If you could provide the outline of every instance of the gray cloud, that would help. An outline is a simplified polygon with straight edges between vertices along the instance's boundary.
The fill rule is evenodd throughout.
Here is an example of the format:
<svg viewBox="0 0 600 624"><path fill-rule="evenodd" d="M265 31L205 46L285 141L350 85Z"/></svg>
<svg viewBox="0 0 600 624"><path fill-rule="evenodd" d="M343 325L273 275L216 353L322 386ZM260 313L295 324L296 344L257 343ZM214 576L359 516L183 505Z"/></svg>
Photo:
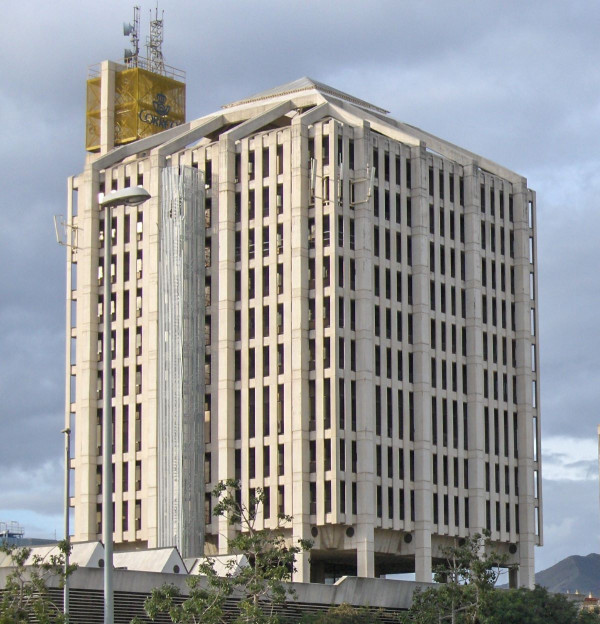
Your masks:
<svg viewBox="0 0 600 624"><path fill-rule="evenodd" d="M55 457L50 460L24 470L17 466L4 471L0 476L0 490L3 494L0 508L7 510L15 510L26 509L39 514L60 515L62 508L63 497L62 480L62 462Z"/></svg>
<svg viewBox="0 0 600 624"><path fill-rule="evenodd" d="M536 549L536 569L540 570L552 565L561 559L573 554L586 555L592 552L598 552L598 543L600 536L597 520L598 510L598 482L564 482L546 481L544 485L544 538L545 544L542 548Z"/></svg>

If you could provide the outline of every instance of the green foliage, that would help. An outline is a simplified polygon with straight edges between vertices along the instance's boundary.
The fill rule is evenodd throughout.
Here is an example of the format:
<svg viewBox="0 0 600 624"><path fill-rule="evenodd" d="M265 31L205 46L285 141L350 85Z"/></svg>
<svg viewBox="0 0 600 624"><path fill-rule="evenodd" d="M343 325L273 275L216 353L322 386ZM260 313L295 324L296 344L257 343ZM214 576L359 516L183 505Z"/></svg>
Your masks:
<svg viewBox="0 0 600 624"><path fill-rule="evenodd" d="M367 607L356 607L346 604L342 604L338 606L332 607L323 613L306 615L302 618L302 624L380 624L381 620L380 618L381 610L372 610Z"/></svg>
<svg viewBox="0 0 600 624"><path fill-rule="evenodd" d="M577 624L600 624L600 611L597 607L592 611L586 610L580 612L578 617Z"/></svg>
<svg viewBox="0 0 600 624"><path fill-rule="evenodd" d="M438 624L445 621L452 621L456 624L476 623L482 621L481 616L494 594L493 590L503 567L507 567L507 557L496 553L491 547L491 541L489 531L482 534L476 534L442 550L443 562L436 567L433 580L441 584L437 587L415 593L411 608L401 621L419 624Z"/></svg>
<svg viewBox="0 0 600 624"><path fill-rule="evenodd" d="M52 578L57 578L59 587L63 588L66 580L78 566L70 565L66 571L64 565L66 555L71 553L71 545L66 539L58 544L59 554L50 556L46 561L36 554L31 557L32 549L5 545L0 546L0 552L10 556L14 566L6 578L4 590L0 596L0 624L26 624L33 617L38 624L68 624L68 619L54 603L51 598L48 590L48 581Z"/></svg>
<svg viewBox="0 0 600 624"><path fill-rule="evenodd" d="M173 622L183 624L219 624L224 622L224 606L226 598L231 595L233 588L230 577L220 577L215 573L213 560L207 559L199 568L202 576L188 576L186 582L189 588L189 596L184 600L178 600L181 595L179 588L174 585L168 584L153 589L151 595L145 600L144 607L147 615L153 620L162 613L167 613ZM131 624L142 624L142 620L135 617Z"/></svg>
<svg viewBox="0 0 600 624"><path fill-rule="evenodd" d="M600 624L600 616L595 613L583 611L579 612L578 606L563 595L550 593L544 588L536 586L534 590L530 590L523 588L494 592L493 598L487 606L482 621L486 624Z"/></svg>
<svg viewBox="0 0 600 624"><path fill-rule="evenodd" d="M485 620L486 624L550 624L557 623L564 624L575 623L577 616L577 608L574 604L570 603L562 595L549 594L546 589L537 586L534 590L530 590L522 588L496 592L493 599L487 607Z"/></svg>
<svg viewBox="0 0 600 624"><path fill-rule="evenodd" d="M279 531L257 530L255 524L258 509L264 502L264 492L260 487L247 506L238 503L235 494L240 488L239 481L230 480L217 484L212 494L219 499L214 508L214 516L225 517L230 525L239 525L241 529L229 543L230 552L245 555L251 565L243 567L235 579L236 586L243 593L239 605L240 613L239 622L266 623L276 622L277 618L266 607L264 600L274 605L284 603L288 592L284 583L290 580L297 554L310 547L310 543L301 543L296 546L288 546L283 536ZM291 517L280 514L278 518L281 523L291 523Z"/></svg>
<svg viewBox="0 0 600 624"><path fill-rule="evenodd" d="M236 494L240 489L240 483L234 479L218 483L212 494L219 501L214 505L213 515L224 518L239 531L228 543L229 553L245 555L249 565L236 570L237 564L233 559L228 564L228 570L224 576L218 576L214 569L214 561L206 559L200 570L202 576L189 577L190 595L185 601L177 600L180 594L176 587L168 585L155 589L145 603L145 612L153 620L161 613L168 613L175 624L221 624L224 620L224 601L231 596L237 598L240 615L234 620L234 624L275 624L280 621L274 611L274 606L283 604L291 592L286 585L295 569L294 564L297 555L312 546L311 541L301 540L295 545L289 545L280 530L257 529L255 525L258 511L265 499L263 490L259 488L247 506L239 503ZM278 515L279 524L292 522L290 516ZM139 618L131 623L138 624Z"/></svg>
<svg viewBox="0 0 600 624"><path fill-rule="evenodd" d="M600 614L580 611L577 605L571 602L563 595L550 593L544 588L538 586L533 590L526 589L494 590L502 567L507 567L507 558L492 551L489 533L481 535L477 534L462 543L444 550L444 562L436 568L434 578L440 586L416 593L410 611L401 617L401 622L415 624L440 624L447 622L460 624L600 624Z"/></svg>

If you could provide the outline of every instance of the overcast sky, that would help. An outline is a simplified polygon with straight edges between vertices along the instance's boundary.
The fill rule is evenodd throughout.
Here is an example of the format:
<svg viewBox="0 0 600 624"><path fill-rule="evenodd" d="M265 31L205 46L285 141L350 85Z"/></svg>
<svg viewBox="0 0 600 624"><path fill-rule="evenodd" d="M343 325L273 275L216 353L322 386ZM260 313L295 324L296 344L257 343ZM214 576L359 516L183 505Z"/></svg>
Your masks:
<svg viewBox="0 0 600 624"><path fill-rule="evenodd" d="M306 75L391 111L391 116L442 137L521 173L537 193L542 422L544 471L544 547L536 550L536 569L542 569L569 555L600 552L596 426L600 421L599 303L600 161L600 3L590 1L386 0L313 0L245 1L161 0L165 13L165 62L187 71L188 120L211 112L223 104ZM0 521L20 521L29 537L62 535L62 440L64 393L64 327L65 251L56 244L51 216L65 212L67 176L81 172L84 160L85 83L88 67L105 59L118 60L128 43L120 24L132 18L132 3L121 0L22 1L3 1L0 19L3 62L0 79ZM142 6L142 37L148 35L148 15L152 2L137 0Z"/></svg>

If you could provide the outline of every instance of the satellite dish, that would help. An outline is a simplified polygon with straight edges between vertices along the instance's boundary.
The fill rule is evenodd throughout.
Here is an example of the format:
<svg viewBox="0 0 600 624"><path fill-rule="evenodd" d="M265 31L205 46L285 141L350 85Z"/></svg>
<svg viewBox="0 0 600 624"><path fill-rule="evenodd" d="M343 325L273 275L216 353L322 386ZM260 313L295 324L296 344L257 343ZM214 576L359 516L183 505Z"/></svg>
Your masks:
<svg viewBox="0 0 600 624"><path fill-rule="evenodd" d="M124 59L127 60L133 58L134 58L135 55L134 52L129 49L124 49Z"/></svg>
<svg viewBox="0 0 600 624"><path fill-rule="evenodd" d="M133 32L135 28L133 24L123 22L123 34L124 36L128 36Z"/></svg>

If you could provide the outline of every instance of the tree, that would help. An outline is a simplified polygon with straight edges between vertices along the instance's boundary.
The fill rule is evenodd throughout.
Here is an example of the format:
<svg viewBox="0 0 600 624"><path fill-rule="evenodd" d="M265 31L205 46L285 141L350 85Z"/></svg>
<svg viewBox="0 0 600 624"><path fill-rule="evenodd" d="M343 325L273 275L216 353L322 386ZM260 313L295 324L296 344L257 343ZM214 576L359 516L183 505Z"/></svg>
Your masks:
<svg viewBox="0 0 600 624"><path fill-rule="evenodd" d="M597 607L593 611L585 610L581 611L578 616L578 621L577 619L578 624L600 624L600 612Z"/></svg>
<svg viewBox="0 0 600 624"><path fill-rule="evenodd" d="M489 532L478 534L444 550L444 560L436 569L434 580L440 583L439 587L416 592L409 612L401 617L401 622L416 624L441 624L446 621L456 624L600 624L600 614L581 610L564 595L550 593L544 588L537 586L533 591L525 588L502 590L495 590L494 588L503 567L507 567L507 559L492 550Z"/></svg>
<svg viewBox="0 0 600 624"><path fill-rule="evenodd" d="M52 578L58 579L58 588L63 588L66 580L78 566L70 564L65 571L65 556L71 552L71 544L66 540L58 543L59 554L52 555L45 561L38 555L31 556L32 549L8 545L0 545L0 551L12 558L13 568L7 575L3 591L0 595L0 624L26 624L33 617L38 624L68 624L68 617L64 615L51 598L48 587L48 581Z"/></svg>
<svg viewBox="0 0 600 624"><path fill-rule="evenodd" d="M536 586L534 590L524 588L496 591L486 607L482 620L486 624L600 624L600 615L587 611L579 611L578 606L562 594L552 594L542 587Z"/></svg>
<svg viewBox="0 0 600 624"><path fill-rule="evenodd" d="M241 614L233 621L237 624L275 624L280 621L274 611L275 606L284 604L292 592L286 585L295 570L295 559L300 552L310 549L312 543L306 539L291 545L286 542L281 529L282 524L291 522L292 518L282 514L278 515L278 526L276 530L255 528L258 511L265 501L264 491L259 487L247 505L240 502L240 482L232 479L220 483L213 489L213 496L218 500L213 511L213 516L225 518L229 525L239 529L234 537L228 541L229 553L245 555L248 565L236 570L236 561L228 562L228 572L223 576L218 576L214 569L214 561L209 558L202 565L201 572L204 577L189 577L190 596L182 602L178 588L170 585L155 589L145 603L145 611L152 620L160 613L168 613L175 624L219 624L224 621L224 608L226 599L233 596L239 598L238 607Z"/></svg>
<svg viewBox="0 0 600 624"><path fill-rule="evenodd" d="M186 582L189 588L189 595L185 600L181 600L181 592L177 586L170 584L166 584L158 588L154 588L144 604L144 609L152 621L160 614L167 613L175 624L220 624L224 621L224 611L225 601L234 592L234 585L230 574L224 577L219 577L214 569L214 560L208 559L199 566L200 576L188 576ZM132 620L131 624L142 624L142 620L137 617Z"/></svg>
<svg viewBox="0 0 600 624"><path fill-rule="evenodd" d="M498 554L491 547L490 533L485 531L459 541L453 546L442 549L443 560L435 569L434 579L441 586L415 593L412 606L408 613L403 617L403 621L420 624L438 624L445 621L455 624L464 623L476 623L481 621L481 615L489 601L496 583L503 567L507 567L507 556Z"/></svg>

